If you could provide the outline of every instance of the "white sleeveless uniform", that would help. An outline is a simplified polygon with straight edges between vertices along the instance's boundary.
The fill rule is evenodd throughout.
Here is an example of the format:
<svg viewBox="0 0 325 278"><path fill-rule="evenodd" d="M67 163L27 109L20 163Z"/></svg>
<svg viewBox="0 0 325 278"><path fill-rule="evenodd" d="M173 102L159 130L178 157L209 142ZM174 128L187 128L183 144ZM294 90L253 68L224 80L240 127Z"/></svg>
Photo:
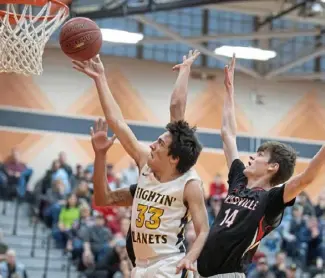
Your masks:
<svg viewBox="0 0 325 278"><path fill-rule="evenodd" d="M156 180L149 167L145 165L140 173L137 188L133 199L131 225L131 232L132 240L137 266L133 271L132 277L136 278L191 277L186 271L176 276L176 267L178 263L185 255L185 248L184 244L185 234L185 227L190 219L188 208L184 204L184 200L183 195L185 186L189 180L201 180L193 168L181 176L169 182L161 183Z"/></svg>

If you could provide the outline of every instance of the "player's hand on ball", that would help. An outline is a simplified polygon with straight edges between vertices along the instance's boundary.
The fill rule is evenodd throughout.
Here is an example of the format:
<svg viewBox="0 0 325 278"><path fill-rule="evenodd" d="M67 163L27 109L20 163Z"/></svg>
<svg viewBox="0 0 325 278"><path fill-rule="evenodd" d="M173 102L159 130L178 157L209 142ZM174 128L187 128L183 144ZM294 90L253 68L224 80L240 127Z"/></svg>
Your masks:
<svg viewBox="0 0 325 278"><path fill-rule="evenodd" d="M176 274L182 273L180 272L184 269L188 269L187 270L195 272L197 271L195 266L194 266L193 262L185 257L185 258L182 259L178 264L176 268Z"/></svg>
<svg viewBox="0 0 325 278"><path fill-rule="evenodd" d="M236 58L234 53L230 64L231 65L226 65L225 68L225 78L224 83L226 87L228 93L233 93L234 89L234 74L236 62Z"/></svg>
<svg viewBox="0 0 325 278"><path fill-rule="evenodd" d="M193 50L195 51L190 50L187 57L185 54L183 57L183 63L176 65L173 67L173 71L178 71L183 68L190 68L197 58L199 57L200 53L198 50Z"/></svg>
<svg viewBox="0 0 325 278"><path fill-rule="evenodd" d="M114 134L111 138L107 138L108 126L105 120L100 119L98 120L97 120L94 126L90 128L91 140L93 148L95 152L95 153L99 153L106 154L107 150L112 146L116 138Z"/></svg>
<svg viewBox="0 0 325 278"><path fill-rule="evenodd" d="M73 68L88 75L90 77L94 79L98 77L105 72L105 69L100 59L99 55L97 55L97 56L89 60L85 61L72 61L73 65Z"/></svg>

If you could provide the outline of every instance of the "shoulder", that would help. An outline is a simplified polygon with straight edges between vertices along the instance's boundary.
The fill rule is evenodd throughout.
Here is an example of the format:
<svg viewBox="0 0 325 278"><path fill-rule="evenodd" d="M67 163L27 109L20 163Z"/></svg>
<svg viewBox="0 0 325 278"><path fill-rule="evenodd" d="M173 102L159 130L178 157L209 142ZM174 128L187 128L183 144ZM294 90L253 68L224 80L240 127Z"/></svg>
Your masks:
<svg viewBox="0 0 325 278"><path fill-rule="evenodd" d="M230 169L229 168L228 181L229 186L230 190L233 186L237 186L239 182L240 183L247 183L247 179L244 173L245 168L246 168L243 162L239 159L235 159L232 163Z"/></svg>
<svg viewBox="0 0 325 278"><path fill-rule="evenodd" d="M188 202L187 201L195 199L201 199L203 195L204 198L204 192L202 182L201 180L193 179L190 180L186 182L188 183L185 184L184 193L184 201Z"/></svg>
<svg viewBox="0 0 325 278"><path fill-rule="evenodd" d="M189 183L191 181L199 181L197 182L202 183L202 181L196 170L193 168L192 168L189 170L185 173L184 173L183 177L185 184Z"/></svg>
<svg viewBox="0 0 325 278"><path fill-rule="evenodd" d="M231 168L230 166L229 172L231 172L235 170L238 171L243 171L245 168L245 166L243 162L238 158L236 160L235 158L231 164Z"/></svg>

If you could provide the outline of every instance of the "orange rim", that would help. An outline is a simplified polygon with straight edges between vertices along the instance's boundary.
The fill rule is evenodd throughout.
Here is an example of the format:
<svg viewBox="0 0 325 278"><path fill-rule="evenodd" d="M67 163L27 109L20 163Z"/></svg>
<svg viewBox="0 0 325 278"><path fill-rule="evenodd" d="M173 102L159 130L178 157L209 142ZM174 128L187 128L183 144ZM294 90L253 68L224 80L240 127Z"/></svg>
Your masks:
<svg viewBox="0 0 325 278"><path fill-rule="evenodd" d="M54 7L62 8L66 9L65 10L64 16L68 16L69 12L69 7L64 3L58 0L0 0L0 4L21 4L37 6L43 6L47 4L48 2L52 2L54 5ZM21 17L24 17L30 20L38 16L23 15L19 14L15 14L11 12L7 13L7 11L1 10L0 11L0 17L4 17L9 14L9 21L12 25L16 23L16 17L19 21ZM38 21L51 20L57 16L55 15L50 15L48 16L42 16L38 18Z"/></svg>

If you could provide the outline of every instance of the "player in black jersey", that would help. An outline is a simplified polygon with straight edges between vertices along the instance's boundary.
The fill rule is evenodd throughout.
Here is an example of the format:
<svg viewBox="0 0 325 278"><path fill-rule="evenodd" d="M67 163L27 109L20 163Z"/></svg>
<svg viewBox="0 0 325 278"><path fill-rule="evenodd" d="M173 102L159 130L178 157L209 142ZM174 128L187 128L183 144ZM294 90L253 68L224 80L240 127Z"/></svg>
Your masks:
<svg viewBox="0 0 325 278"><path fill-rule="evenodd" d="M245 268L250 262L262 239L280 224L285 207L294 205L295 198L311 183L325 161L325 147L323 146L310 163L305 171L298 175L291 178L293 174L296 160L296 152L290 146L277 142L267 142L259 147L256 154L251 156L246 167L239 158L236 142L236 125L234 103L234 91L233 80L235 64L235 56L230 65L225 68L225 81L226 93L224 103L222 128L221 133L223 141L223 147L229 170L228 180L229 188L228 194L214 223L211 228L205 245L198 260L198 271L201 277L245 277Z"/></svg>

